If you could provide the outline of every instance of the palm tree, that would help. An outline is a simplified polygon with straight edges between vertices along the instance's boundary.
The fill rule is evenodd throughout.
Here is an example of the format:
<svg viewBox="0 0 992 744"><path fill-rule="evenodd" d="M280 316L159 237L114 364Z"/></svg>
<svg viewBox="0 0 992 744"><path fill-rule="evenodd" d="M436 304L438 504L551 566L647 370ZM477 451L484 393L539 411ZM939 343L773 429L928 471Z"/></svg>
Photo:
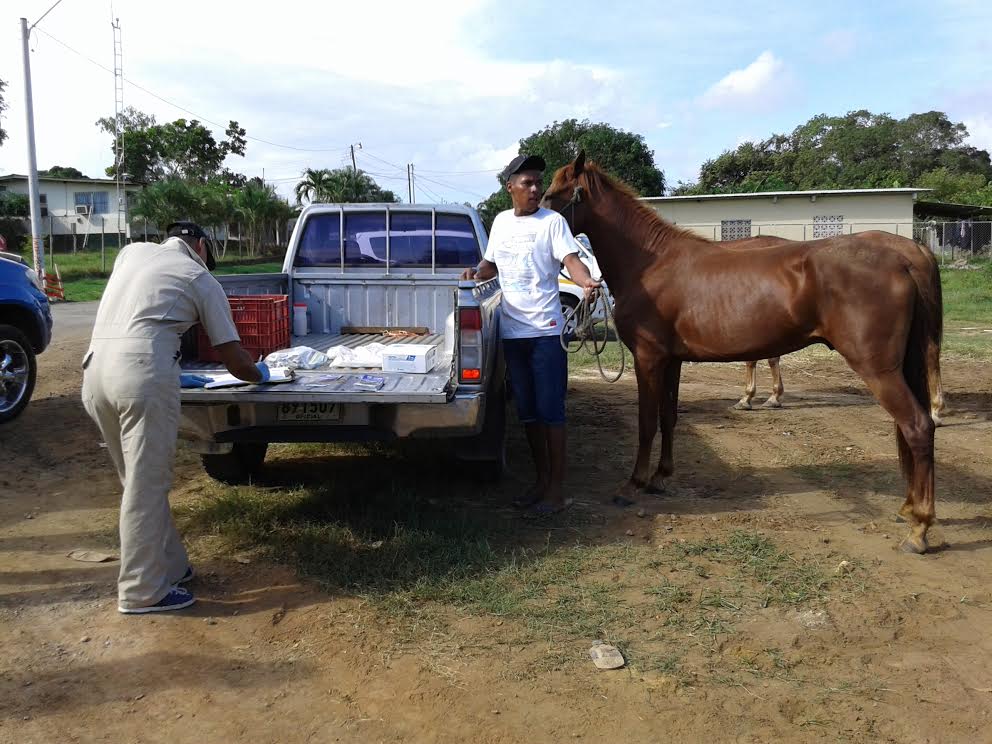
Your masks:
<svg viewBox="0 0 992 744"><path fill-rule="evenodd" d="M332 178L332 171L325 169L316 169L306 168L302 174L302 180L295 186L296 199L298 204L302 204L304 199L312 203L316 202L325 201Z"/></svg>

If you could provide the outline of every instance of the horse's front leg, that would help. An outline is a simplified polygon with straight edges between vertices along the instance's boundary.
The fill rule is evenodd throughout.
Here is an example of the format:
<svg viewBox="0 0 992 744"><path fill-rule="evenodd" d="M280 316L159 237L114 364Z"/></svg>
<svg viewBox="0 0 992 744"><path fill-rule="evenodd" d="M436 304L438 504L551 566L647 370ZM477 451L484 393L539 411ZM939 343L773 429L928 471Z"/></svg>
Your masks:
<svg viewBox="0 0 992 744"><path fill-rule="evenodd" d="M678 397L682 362L678 360L672 360L662 368L661 390L659 411L661 438L661 452L657 469L649 484L649 489L653 492L658 493L664 490L664 479L671 476L674 471L673 453L674 431L677 420Z"/></svg>
<svg viewBox="0 0 992 744"><path fill-rule="evenodd" d="M634 503L634 497L640 489L647 485L650 477L650 462L651 450L655 434L658 428L658 419L660 396L661 369L665 363L656 360L644 361L635 354L635 369L638 391L638 448L634 467L630 480L621 487L614 497L614 501L617 505L628 506Z"/></svg>

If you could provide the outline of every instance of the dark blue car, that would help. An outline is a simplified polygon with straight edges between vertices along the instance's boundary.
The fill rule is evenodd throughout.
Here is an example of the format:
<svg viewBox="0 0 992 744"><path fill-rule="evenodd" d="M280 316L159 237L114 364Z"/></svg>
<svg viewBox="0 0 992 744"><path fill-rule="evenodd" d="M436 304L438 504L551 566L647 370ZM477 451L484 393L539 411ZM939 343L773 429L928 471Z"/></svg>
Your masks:
<svg viewBox="0 0 992 744"><path fill-rule="evenodd" d="M36 272L29 268L16 254L0 253L0 425L9 422L21 413L28 403L34 388L37 374L36 355L44 351L51 339L52 318L48 301Z"/></svg>

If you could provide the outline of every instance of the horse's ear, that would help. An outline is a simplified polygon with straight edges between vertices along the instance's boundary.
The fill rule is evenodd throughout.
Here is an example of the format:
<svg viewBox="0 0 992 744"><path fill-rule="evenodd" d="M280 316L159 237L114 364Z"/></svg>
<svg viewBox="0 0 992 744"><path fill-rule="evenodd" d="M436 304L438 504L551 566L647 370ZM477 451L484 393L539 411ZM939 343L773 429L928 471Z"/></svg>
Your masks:
<svg viewBox="0 0 992 744"><path fill-rule="evenodd" d="M574 174L576 177L581 174L584 168L586 155L584 149L579 151L579 153L574 162L573 165Z"/></svg>

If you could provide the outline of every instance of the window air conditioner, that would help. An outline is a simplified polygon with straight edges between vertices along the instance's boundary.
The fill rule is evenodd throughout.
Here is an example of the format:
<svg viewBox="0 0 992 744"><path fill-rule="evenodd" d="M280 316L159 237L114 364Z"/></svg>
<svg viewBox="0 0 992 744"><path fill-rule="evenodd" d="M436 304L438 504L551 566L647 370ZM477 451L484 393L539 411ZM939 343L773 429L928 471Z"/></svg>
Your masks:
<svg viewBox="0 0 992 744"><path fill-rule="evenodd" d="M78 215L89 215L89 205L75 205L75 213Z"/></svg>

